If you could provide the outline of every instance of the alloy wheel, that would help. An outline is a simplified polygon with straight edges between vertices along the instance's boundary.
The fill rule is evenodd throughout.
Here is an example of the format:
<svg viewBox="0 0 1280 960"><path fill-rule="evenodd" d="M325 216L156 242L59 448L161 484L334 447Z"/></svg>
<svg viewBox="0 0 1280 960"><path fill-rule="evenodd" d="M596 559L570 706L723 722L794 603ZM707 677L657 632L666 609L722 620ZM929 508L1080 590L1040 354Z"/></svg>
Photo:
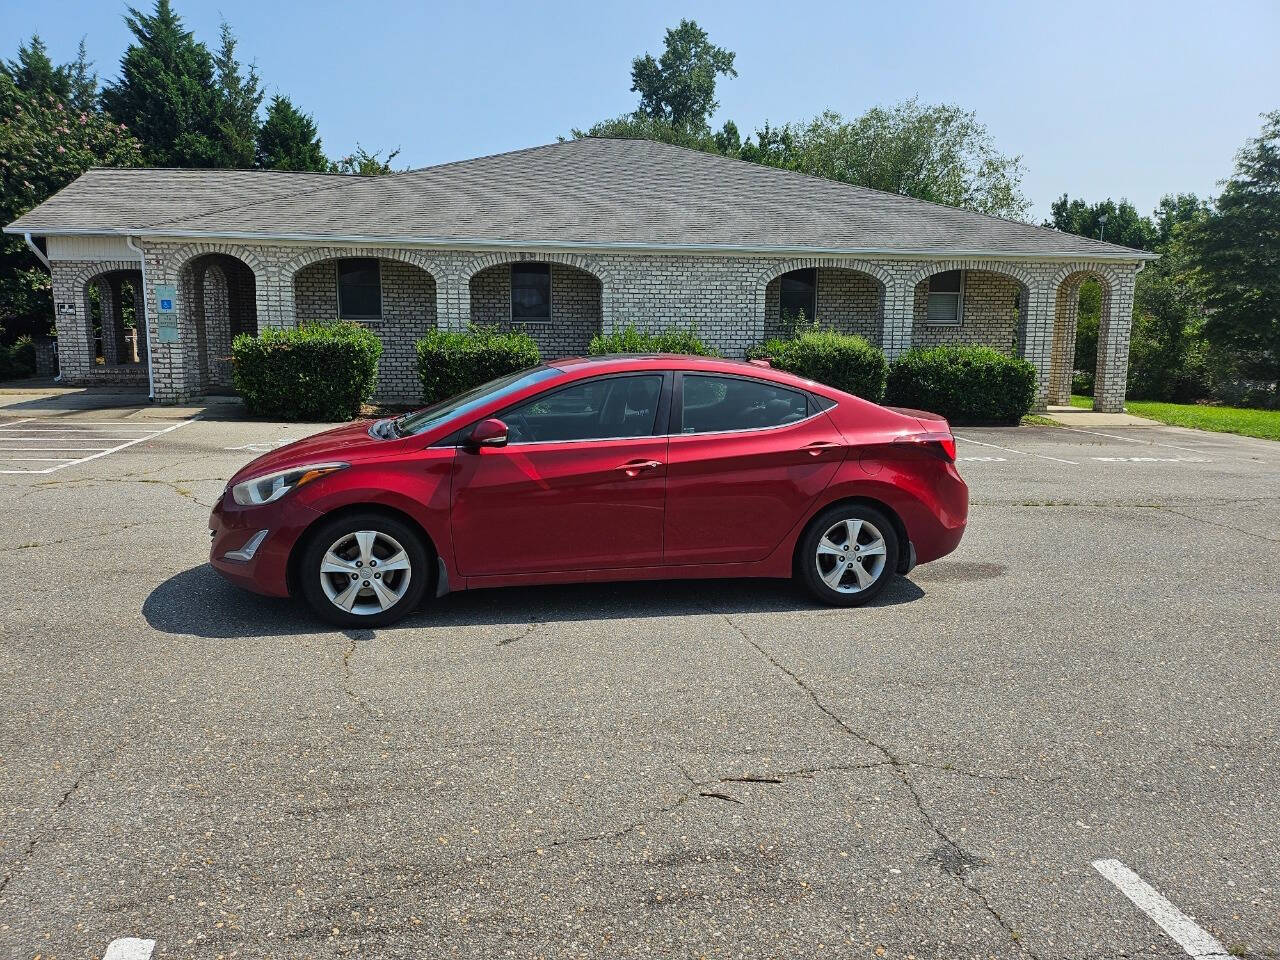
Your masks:
<svg viewBox="0 0 1280 960"><path fill-rule="evenodd" d="M886 545L881 532L869 521L853 518L840 520L827 529L819 540L814 559L820 579L831 589L844 594L857 594L871 587L883 575L886 559Z"/></svg>
<svg viewBox="0 0 1280 960"><path fill-rule="evenodd" d="M331 603L341 611L360 616L375 615L397 604L408 590L412 575L412 566L409 556L398 541L384 532L371 530L361 530L345 534L332 544L322 556L319 575L321 586Z"/></svg>

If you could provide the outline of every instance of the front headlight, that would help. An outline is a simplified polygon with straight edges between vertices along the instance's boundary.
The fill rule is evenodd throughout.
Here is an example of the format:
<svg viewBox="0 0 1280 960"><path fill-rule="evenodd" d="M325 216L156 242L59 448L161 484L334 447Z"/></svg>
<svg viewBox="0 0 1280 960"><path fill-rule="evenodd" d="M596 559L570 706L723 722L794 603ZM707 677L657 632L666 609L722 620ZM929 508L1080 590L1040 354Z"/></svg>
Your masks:
<svg viewBox="0 0 1280 960"><path fill-rule="evenodd" d="M231 489L232 499L241 506L266 504L279 499L295 488L349 466L346 462L330 462L296 467L252 478L234 485Z"/></svg>

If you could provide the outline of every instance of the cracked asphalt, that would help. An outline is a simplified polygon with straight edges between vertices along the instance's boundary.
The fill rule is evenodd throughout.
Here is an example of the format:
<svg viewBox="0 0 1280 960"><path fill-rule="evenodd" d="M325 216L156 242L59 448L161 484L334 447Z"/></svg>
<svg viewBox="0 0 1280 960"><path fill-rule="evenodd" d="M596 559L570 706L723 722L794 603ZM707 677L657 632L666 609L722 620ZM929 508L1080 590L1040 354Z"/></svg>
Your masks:
<svg viewBox="0 0 1280 960"><path fill-rule="evenodd" d="M252 449L301 436L319 427L204 419L109 456L42 475L0 475L0 544L9 586L0 613L0 956L98 957L116 937L155 938L155 957L818 957L1180 957L1183 951L1089 864L1116 857L1239 956L1280 956L1280 444L1166 428L960 430L961 468L974 496L970 530L957 553L894 583L874 607L847 611L815 607L790 584L736 581L529 588L450 595L394 629L332 632L295 604L239 593L205 567L207 510ZM66 423L105 415L56 407L0 417L49 416ZM110 419L161 421L174 411L111 410Z"/></svg>

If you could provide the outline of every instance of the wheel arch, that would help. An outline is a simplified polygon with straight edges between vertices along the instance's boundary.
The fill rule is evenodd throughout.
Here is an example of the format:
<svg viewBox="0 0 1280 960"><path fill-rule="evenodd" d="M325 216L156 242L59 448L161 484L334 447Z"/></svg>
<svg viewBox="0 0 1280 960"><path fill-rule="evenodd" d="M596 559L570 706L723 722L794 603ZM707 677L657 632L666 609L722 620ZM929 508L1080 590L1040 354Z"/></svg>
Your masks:
<svg viewBox="0 0 1280 960"><path fill-rule="evenodd" d="M318 515L297 538L291 550L286 567L286 585L290 597L297 597L298 566L317 529L322 525L344 516L359 513L373 513L382 515L407 525L419 535L425 548L436 563L429 563L427 573L430 578L427 591L434 592L439 574L437 567L441 556L438 546L424 526L411 514L394 506L375 502L354 502Z"/></svg>
<svg viewBox="0 0 1280 960"><path fill-rule="evenodd" d="M858 494L837 497L819 505L805 523L796 539L793 547L792 566L793 574L797 574L799 570L801 547L812 526L822 514L833 507L847 505L859 505L869 507L883 513L889 520L899 541L899 556L897 560L897 572L903 572L909 552L906 548L910 541L905 523L897 510L885 501L865 494Z"/></svg>

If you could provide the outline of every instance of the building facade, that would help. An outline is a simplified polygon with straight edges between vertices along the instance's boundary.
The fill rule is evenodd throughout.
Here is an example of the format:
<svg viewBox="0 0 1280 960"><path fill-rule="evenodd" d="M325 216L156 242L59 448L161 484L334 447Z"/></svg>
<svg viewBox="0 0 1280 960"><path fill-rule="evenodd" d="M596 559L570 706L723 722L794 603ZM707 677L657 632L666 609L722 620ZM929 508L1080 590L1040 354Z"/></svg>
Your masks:
<svg viewBox="0 0 1280 960"><path fill-rule="evenodd" d="M52 274L63 381L72 384L149 384L158 402L178 402L231 388L230 344L234 335L340 318L367 325L383 342L377 401L410 404L420 397L414 345L428 330L486 324L527 330L546 358L582 354L594 335L633 325L642 330L689 328L730 358L806 319L864 336L893 358L915 346L982 343L1026 358L1037 368L1039 404L1065 403L1070 396L1079 284L1094 277L1103 290L1095 392L1097 409L1120 410L1124 400L1134 280L1148 254L1048 230L806 177L640 141L577 141L493 158L370 179L242 171L93 171L6 229L43 245ZM202 178L181 211L167 207L160 174ZM139 209L122 214L102 197L133 174ZM587 184L585 177L647 178L663 203L629 187ZM752 205L771 211L789 204L805 211L812 226L791 217L770 225ZM464 195L490 188L498 211ZM238 207L216 196L238 190L248 198Z"/></svg>

